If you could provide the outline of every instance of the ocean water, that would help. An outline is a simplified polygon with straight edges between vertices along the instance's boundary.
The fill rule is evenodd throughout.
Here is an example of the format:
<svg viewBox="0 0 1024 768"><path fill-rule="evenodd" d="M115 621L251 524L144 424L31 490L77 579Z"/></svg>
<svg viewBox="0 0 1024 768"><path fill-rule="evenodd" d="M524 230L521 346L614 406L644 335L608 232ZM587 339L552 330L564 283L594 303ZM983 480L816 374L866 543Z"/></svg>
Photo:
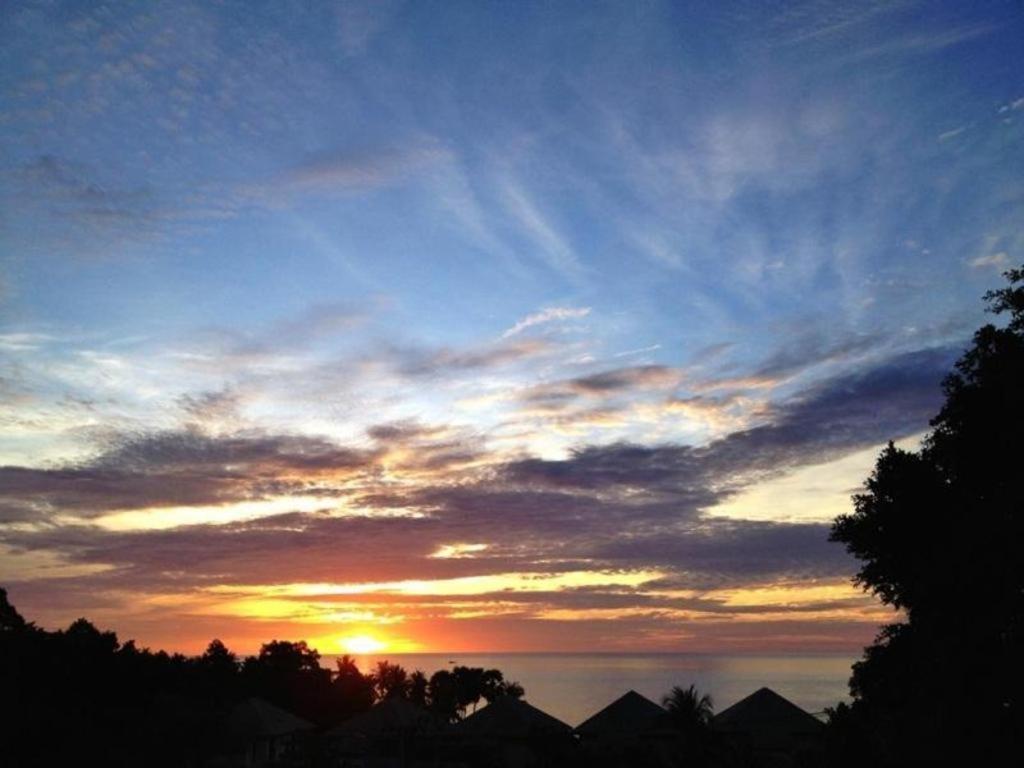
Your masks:
<svg viewBox="0 0 1024 768"><path fill-rule="evenodd" d="M420 669L429 675L436 670L458 665L501 669L506 678L523 684L529 702L571 725L575 726L631 688L657 702L675 684L685 687L692 683L701 691L712 694L716 711L720 711L761 687L769 687L812 713L819 713L826 707L848 699L847 683L856 655L773 656L748 655L736 656L701 654L615 654L500 653L496 654L393 654L356 656L356 661L366 673L380 660L385 659L411 670ZM325 656L322 663L334 667L334 656Z"/></svg>

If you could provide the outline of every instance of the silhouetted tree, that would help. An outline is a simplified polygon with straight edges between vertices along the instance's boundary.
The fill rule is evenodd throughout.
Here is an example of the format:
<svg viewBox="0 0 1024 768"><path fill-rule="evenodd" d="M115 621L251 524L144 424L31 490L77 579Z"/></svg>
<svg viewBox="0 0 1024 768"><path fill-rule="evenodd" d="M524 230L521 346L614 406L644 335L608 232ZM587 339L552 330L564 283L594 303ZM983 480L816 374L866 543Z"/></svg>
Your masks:
<svg viewBox="0 0 1024 768"><path fill-rule="evenodd" d="M502 696L522 697L523 689L518 683L505 681L501 670L476 667L456 666L451 671L452 681L454 685L457 716L463 716L468 709L475 712L482 698L489 703Z"/></svg>
<svg viewBox="0 0 1024 768"><path fill-rule="evenodd" d="M456 681L454 675L449 670L439 670L430 677L428 685L428 704L430 709L446 720L452 722L459 718L459 699Z"/></svg>
<svg viewBox="0 0 1024 768"><path fill-rule="evenodd" d="M9 632L16 632L23 631L26 627L26 623L24 619L8 600L6 590L0 587L0 633Z"/></svg>
<svg viewBox="0 0 1024 768"><path fill-rule="evenodd" d="M246 666L255 666L263 670L280 674L323 673L323 668L319 665L320 653L314 649L309 648L305 641L292 642L275 640L263 645L257 657L246 659Z"/></svg>
<svg viewBox="0 0 1024 768"><path fill-rule="evenodd" d="M65 632L65 637L72 646L77 648L82 653L98 657L112 654L119 646L116 634L112 632L101 632L90 622L82 617L72 623Z"/></svg>
<svg viewBox="0 0 1024 768"><path fill-rule="evenodd" d="M230 652L223 642L218 639L214 639L208 644L207 648L200 658L200 662L207 670L215 670L230 675L236 673L238 669L238 660L236 655Z"/></svg>
<svg viewBox="0 0 1024 768"><path fill-rule="evenodd" d="M250 691L285 709L317 723L331 722L332 718L333 690L331 684L331 672L320 665L320 654L314 649L309 648L305 641L294 642L274 640L263 645L257 657L247 657L243 664L243 679Z"/></svg>
<svg viewBox="0 0 1024 768"><path fill-rule="evenodd" d="M662 704L668 712L668 720L681 736L682 764L699 768L708 764L711 753L711 733L710 726L713 715L713 701L711 695L702 693L692 684L685 688L674 686L668 694L663 697Z"/></svg>
<svg viewBox="0 0 1024 768"><path fill-rule="evenodd" d="M497 669L487 669L482 671L481 680L481 695L489 704L501 697L508 696L515 698L521 698L524 692L522 686L515 682L505 680L502 672Z"/></svg>
<svg viewBox="0 0 1024 768"><path fill-rule="evenodd" d="M354 659L348 655L344 655L336 660L336 672L332 683L336 692L337 716L339 720L358 712L364 711L370 708L374 701L374 683L371 677L363 674L359 669Z"/></svg>
<svg viewBox="0 0 1024 768"><path fill-rule="evenodd" d="M668 694L663 697L662 704L669 713L674 724L681 730L688 733L695 733L707 728L713 716L713 698L708 694L701 694L692 684L685 689L679 686L674 686Z"/></svg>
<svg viewBox="0 0 1024 768"><path fill-rule="evenodd" d="M488 698L489 703L500 696L506 696L517 699L521 699L525 694L525 688L517 681L505 681L492 698ZM485 697L488 695L485 692Z"/></svg>
<svg viewBox="0 0 1024 768"><path fill-rule="evenodd" d="M429 681L421 670L415 670L409 677L409 683L407 696L410 701L418 706L427 707L427 694Z"/></svg>
<svg viewBox="0 0 1024 768"><path fill-rule="evenodd" d="M140 648L130 640L121 644L114 632L102 631L85 619L76 620L64 631L47 632L22 619L0 588L0 766L100 765L111 768L145 765L164 768L231 764L226 753L227 715L243 697L257 696L323 726L331 726L373 705L375 683L380 683L383 695L404 695L454 720L459 716L455 680L446 669L428 679L420 671L409 675L397 664L378 665L376 676L364 675L348 655L337 660L335 672L322 667L319 653L304 642L271 641L242 663L220 640L213 640L202 655L192 657ZM490 681L504 681L496 669L484 676Z"/></svg>
<svg viewBox="0 0 1024 768"><path fill-rule="evenodd" d="M975 333L973 343L944 382L945 404L931 423L932 430L918 451L904 451L890 443L880 456L864 492L854 497L854 512L836 519L831 536L862 562L855 580L884 602L904 611L906 622L886 627L855 668L850 682L854 703L845 724L862 727L876 751L869 760L876 764L944 763L954 760L988 764L1015 747L1022 729L1021 686L1024 682L1024 556L1024 488L1020 476L1024 412L1024 270L1010 270L1008 287L985 294L992 312L1010 314L1005 328L987 324Z"/></svg>
<svg viewBox="0 0 1024 768"><path fill-rule="evenodd" d="M475 710L484 693L485 683L484 669L480 668L474 668L463 666L455 666L452 671L456 686L459 713L465 712L471 706Z"/></svg>
<svg viewBox="0 0 1024 768"><path fill-rule="evenodd" d="M376 695L379 700L395 697L404 698L408 696L410 681L407 671L401 666L381 659L377 664L372 675L373 684Z"/></svg>
<svg viewBox="0 0 1024 768"><path fill-rule="evenodd" d="M197 674L197 687L204 692L208 699L219 700L229 700L237 698L241 674L241 667L237 656L230 651L219 639L213 639L204 652L194 663Z"/></svg>

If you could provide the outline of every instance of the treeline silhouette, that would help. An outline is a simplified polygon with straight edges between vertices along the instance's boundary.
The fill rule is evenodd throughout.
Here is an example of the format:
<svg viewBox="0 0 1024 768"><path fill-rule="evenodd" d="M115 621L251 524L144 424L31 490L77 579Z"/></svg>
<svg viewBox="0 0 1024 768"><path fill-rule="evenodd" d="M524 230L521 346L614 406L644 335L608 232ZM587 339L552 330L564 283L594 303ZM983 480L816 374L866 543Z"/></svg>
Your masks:
<svg viewBox="0 0 1024 768"><path fill-rule="evenodd" d="M919 451L903 451L890 443L879 458L865 491L854 498L854 512L837 518L831 535L863 563L856 580L886 603L902 611L906 620L886 626L853 669L850 685L852 705L841 704L830 712L829 751L833 765L1009 765L1024 739L1024 480L1021 476L1024 432L1024 268L1005 272L1009 286L986 294L990 312L1010 315L1006 326L985 325L974 334L973 343L944 382L945 401Z"/></svg>
<svg viewBox="0 0 1024 768"><path fill-rule="evenodd" d="M0 764L13 766L88 765L117 766L162 766L203 765L225 748L225 719L235 703L256 696L326 729L370 708L375 702L392 697L405 698L452 723L479 705L502 696L522 697L524 690L518 683L506 681L500 670L457 666L430 675L381 660L370 674L363 674L349 655L338 658L334 670L321 666L321 655L304 642L274 641L264 644L257 655L240 658L218 640L213 640L202 655L190 656L140 648L131 640L121 643L114 632L101 630L85 619L78 619L65 630L47 631L22 618L0 587Z"/></svg>
<svg viewBox="0 0 1024 768"><path fill-rule="evenodd" d="M501 670L459 666L427 674L384 660L365 675L350 656L339 656L333 670L321 665L321 655L304 642L271 641L255 655L241 658L216 639L198 657L150 651L79 618L65 630L47 631L23 619L0 587L0 766L16 768L81 765L216 768L246 764L330 766L349 765L337 749L347 736L334 727L359 720L358 715L389 699L402 699L427 717L377 734L356 749L356 759L413 760L407 764L490 768L507 765L559 765L568 768L668 768L677 766L735 768L774 765L778 752L766 757L733 733L715 731L712 698L693 687L673 687L653 713L619 712L622 722L604 722L605 732L580 740L571 727L528 705L504 710L495 722L467 732L438 725L459 723L482 703L510 699L517 707L525 692L520 684L505 680ZM286 757L255 759L248 744L231 732L232 714L239 704L256 698L299 716L315 726ZM795 765L820 766L822 754L813 741L809 748L781 753Z"/></svg>

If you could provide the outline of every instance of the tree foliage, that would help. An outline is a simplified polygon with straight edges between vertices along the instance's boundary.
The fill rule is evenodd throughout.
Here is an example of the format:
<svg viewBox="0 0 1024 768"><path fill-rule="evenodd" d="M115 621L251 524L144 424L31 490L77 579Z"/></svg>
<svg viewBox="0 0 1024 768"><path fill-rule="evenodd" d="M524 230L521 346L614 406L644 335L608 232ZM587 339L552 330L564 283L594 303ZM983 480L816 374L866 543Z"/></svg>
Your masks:
<svg viewBox="0 0 1024 768"><path fill-rule="evenodd" d="M522 686L506 682L499 670L462 667L438 672L429 678L419 670L409 673L397 663L380 662L371 674L364 674L350 656L337 658L334 670L324 667L319 653L304 642L274 640L263 645L257 654L241 659L218 640L211 641L202 655L190 657L137 647L133 641L121 643L114 632L100 630L84 618L76 620L64 631L48 632L26 621L8 601L6 592L0 587L0 716L4 734L0 765L199 766L221 762L225 746L225 717L235 704L250 695L261 698L327 729L387 697L400 696L452 720L461 718L470 704L501 695L522 695Z"/></svg>
<svg viewBox="0 0 1024 768"><path fill-rule="evenodd" d="M700 692L695 685L691 684L687 687L675 686L662 698L662 704L668 713L668 720L681 739L679 746L685 765L701 768L708 765L729 766L737 764L720 747L724 744L716 744L711 727L714 713L714 703L710 694Z"/></svg>
<svg viewBox="0 0 1024 768"><path fill-rule="evenodd" d="M991 311L1010 316L1005 326L987 324L975 333L972 344L943 383L945 401L919 451L906 451L889 444L880 456L864 492L854 497L854 511L835 520L831 536L861 561L856 582L905 614L905 622L886 627L855 668L851 682L852 712L842 714L845 725L858 724L876 749L871 762L892 764L930 759L945 763L953 755L992 753L1011 748L1022 729L1020 693L1022 681L1024 598L1024 486L1017 474L1021 467L1021 441L1024 436L1024 269L1007 272L1008 286L985 295Z"/></svg>
<svg viewBox="0 0 1024 768"><path fill-rule="evenodd" d="M685 731L694 731L706 728L710 725L714 711L713 698L708 694L701 694L692 684L685 689L679 686L674 686L668 694L663 697L662 704L678 727Z"/></svg>

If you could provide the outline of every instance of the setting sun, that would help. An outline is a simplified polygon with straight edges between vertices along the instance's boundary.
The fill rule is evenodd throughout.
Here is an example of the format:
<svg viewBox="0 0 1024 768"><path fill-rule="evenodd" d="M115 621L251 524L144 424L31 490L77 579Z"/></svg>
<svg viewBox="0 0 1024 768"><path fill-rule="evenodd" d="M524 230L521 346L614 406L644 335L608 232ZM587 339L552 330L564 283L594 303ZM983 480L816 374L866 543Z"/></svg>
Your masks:
<svg viewBox="0 0 1024 768"><path fill-rule="evenodd" d="M340 638L339 643L346 652L360 655L377 653L386 649L387 644L373 637L366 635L360 635Z"/></svg>

